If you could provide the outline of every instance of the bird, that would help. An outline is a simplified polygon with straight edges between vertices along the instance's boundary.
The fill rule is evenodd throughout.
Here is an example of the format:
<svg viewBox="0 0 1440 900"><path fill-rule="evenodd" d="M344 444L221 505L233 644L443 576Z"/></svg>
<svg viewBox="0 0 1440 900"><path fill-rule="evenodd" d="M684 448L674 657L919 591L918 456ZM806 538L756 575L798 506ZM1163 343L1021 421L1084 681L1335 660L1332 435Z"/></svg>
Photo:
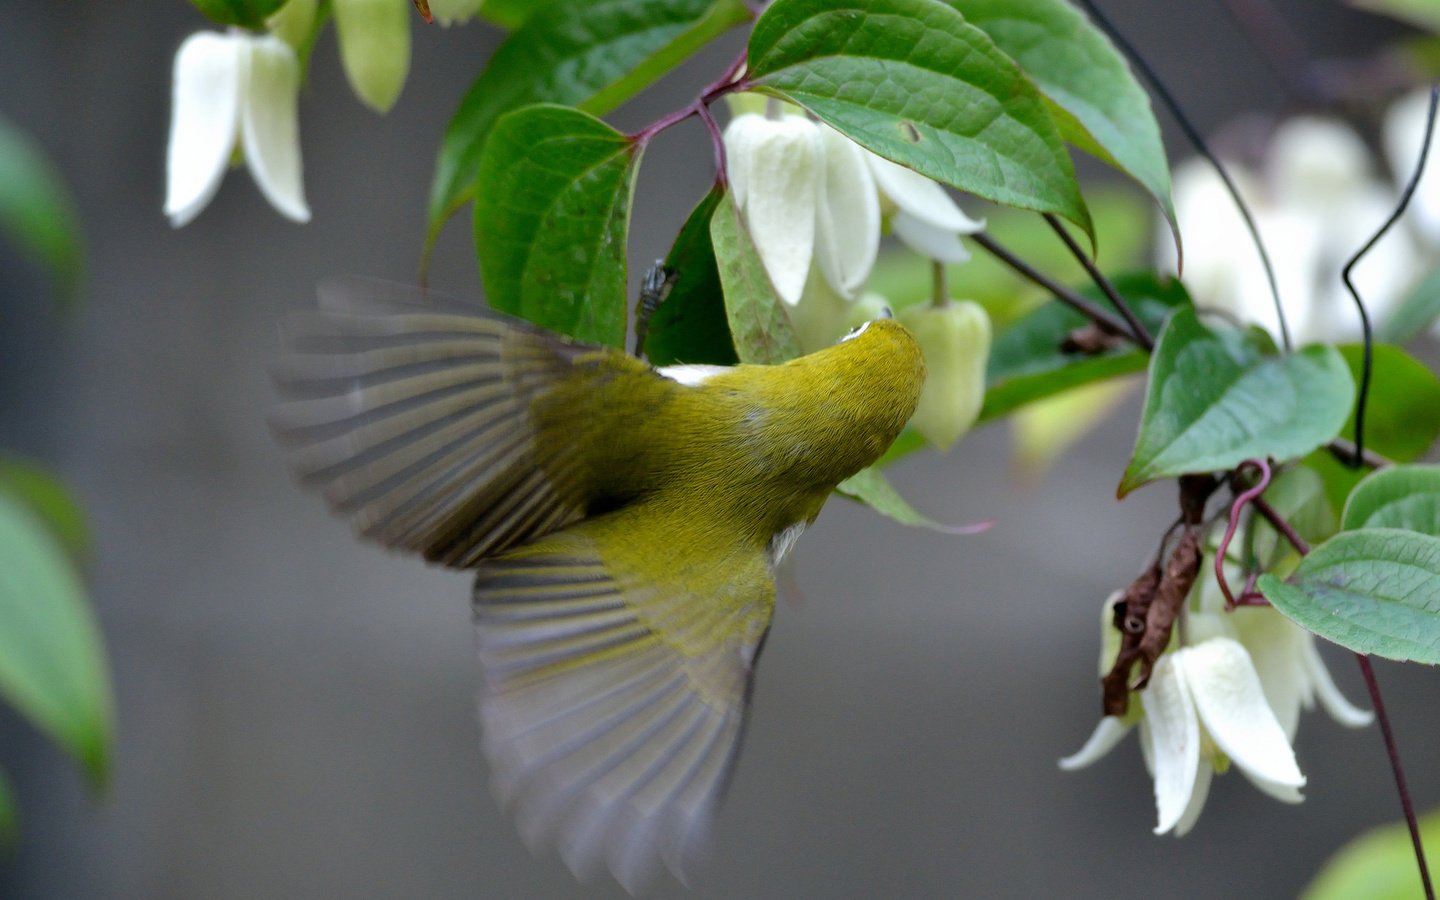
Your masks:
<svg viewBox="0 0 1440 900"><path fill-rule="evenodd" d="M577 877L588 878L603 865L633 894L664 867L684 884L701 854L743 738L756 665L775 610L775 569L839 483L880 458L915 410L926 373L917 341L893 318L872 319L833 345L778 365L652 365L618 349L571 340L519 319L421 288L350 276L320 285L318 309L292 313L281 326L284 354L271 371L281 399L270 423L296 475L366 540L474 575L472 604L481 675L479 718L494 789L533 851L554 846Z"/></svg>

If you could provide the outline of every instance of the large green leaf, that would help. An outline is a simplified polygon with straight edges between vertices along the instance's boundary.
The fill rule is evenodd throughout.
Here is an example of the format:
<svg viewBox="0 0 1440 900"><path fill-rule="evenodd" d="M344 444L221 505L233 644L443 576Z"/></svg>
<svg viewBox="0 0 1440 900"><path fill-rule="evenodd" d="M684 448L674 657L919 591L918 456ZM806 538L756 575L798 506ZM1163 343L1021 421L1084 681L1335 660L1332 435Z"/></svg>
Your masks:
<svg viewBox="0 0 1440 900"><path fill-rule="evenodd" d="M1083 315L1053 299L1001 330L993 342L987 373L987 392L979 420L986 421L1006 415L1018 407L1082 385L1143 370L1147 361L1146 355L1127 342L1095 355L1062 350L1064 337L1089 322ZM1152 273L1131 273L1115 277L1114 284L1150 331L1158 331L1171 311L1191 304L1187 293L1177 279L1157 280ZM1081 293L1103 307L1107 302L1096 288L1082 289Z"/></svg>
<svg viewBox="0 0 1440 900"><path fill-rule="evenodd" d="M730 195L726 194L716 207L711 219L710 231L721 282L724 290L726 313L736 353L742 363L776 364L801 356L798 342L783 303L775 292Z"/></svg>
<svg viewBox="0 0 1440 900"><path fill-rule="evenodd" d="M1276 609L1314 633L1354 651L1401 661L1440 664L1440 537L1394 528L1369 528L1339 533L1307 555L1287 582L1272 575L1261 576L1257 586Z"/></svg>
<svg viewBox="0 0 1440 900"><path fill-rule="evenodd" d="M751 15L741 0L554 0L546 4L545 14L530 17L498 49L461 102L445 132L429 197L429 243L447 218L474 195L476 173L486 140L500 116L511 110L540 101L572 105L601 116L639 92L713 38Z"/></svg>
<svg viewBox="0 0 1440 900"><path fill-rule="evenodd" d="M217 24L238 26L253 29L264 29L266 17L275 13L287 0L191 0L192 4L206 16Z"/></svg>
<svg viewBox="0 0 1440 900"><path fill-rule="evenodd" d="M1331 858L1302 894L1302 900L1422 900L1423 890L1410 833L1404 822L1396 822L1371 829L1350 842ZM1418 818L1422 844L1430 860L1440 857L1440 812L1432 812Z"/></svg>
<svg viewBox="0 0 1440 900"><path fill-rule="evenodd" d="M107 775L112 716L111 693L100 635L78 576L61 548L35 516L20 502L0 491L0 694L75 758L95 783L103 783Z"/></svg>
<svg viewBox="0 0 1440 900"><path fill-rule="evenodd" d="M1063 137L1131 176L1154 197L1174 230L1176 226L1166 154L1147 94L1134 79L1126 62L1107 37L1066 0L947 0L967 21L985 31L1002 51L1015 60L1040 91L1059 108L1054 113Z"/></svg>
<svg viewBox="0 0 1440 900"><path fill-rule="evenodd" d="M1434 322L1440 315L1440 269L1436 269L1415 285L1395 309L1376 326L1378 340L1399 344L1406 343Z"/></svg>
<svg viewBox="0 0 1440 900"><path fill-rule="evenodd" d="M1307 453L1336 436L1354 399L1355 386L1342 357L1332 346L1316 345L1287 356L1272 356L1269 338L1259 331L1212 330L1201 323L1192 309L1184 308L1173 314L1160 337L1151 360L1145 405L1135 451L1117 490L1120 496L1149 481L1166 477L1228 469L1247 459L1272 457L1281 461Z"/></svg>
<svg viewBox="0 0 1440 900"><path fill-rule="evenodd" d="M78 219L63 180L37 145L5 119L0 116L0 231L33 260L47 269L63 301L73 301L83 281L83 249Z"/></svg>
<svg viewBox="0 0 1440 900"><path fill-rule="evenodd" d="M626 333L626 236L635 169L639 159L639 146L595 117L567 107L536 105L511 112L498 123L482 157L477 181L481 188L475 206L475 241L488 304L579 340L623 347Z"/></svg>
<svg viewBox="0 0 1440 900"><path fill-rule="evenodd" d="M986 530L990 523L967 526L951 526L935 521L917 510L899 494L877 467L872 466L862 470L844 481L837 488L838 492L850 498L866 504L872 509L904 525L927 528L953 534L966 534Z"/></svg>
<svg viewBox="0 0 1440 900"><path fill-rule="evenodd" d="M88 562L90 547L89 531L81 508L69 490L48 470L27 461L12 457L0 459L0 492L7 493L24 504L47 526L51 533L61 544L76 564L82 565Z"/></svg>
<svg viewBox="0 0 1440 900"><path fill-rule="evenodd" d="M930 177L1005 205L1059 214L1094 234L1065 145L1042 97L1017 66L986 35L945 4L923 0L776 0L758 20L749 41L749 78L759 87L800 105L875 153L910 167Z"/></svg>
<svg viewBox="0 0 1440 900"><path fill-rule="evenodd" d="M738 361L727 320L724 296L711 235L711 219L724 194L718 190L711 190L691 213L676 239L664 263L677 277L669 295L652 317L644 350L652 364L662 366L680 363L731 365Z"/></svg>
<svg viewBox="0 0 1440 900"><path fill-rule="evenodd" d="M1440 465L1401 465L1379 470L1366 477L1351 493L1344 509L1342 524L1346 530L1369 528L1400 528L1440 537Z"/></svg>

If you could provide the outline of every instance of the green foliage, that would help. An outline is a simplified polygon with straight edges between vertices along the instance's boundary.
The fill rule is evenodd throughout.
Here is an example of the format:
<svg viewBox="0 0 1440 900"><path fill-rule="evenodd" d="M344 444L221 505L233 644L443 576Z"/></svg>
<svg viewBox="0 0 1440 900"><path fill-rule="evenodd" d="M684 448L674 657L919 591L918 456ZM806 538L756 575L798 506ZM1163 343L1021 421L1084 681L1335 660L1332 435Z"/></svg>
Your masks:
<svg viewBox="0 0 1440 900"><path fill-rule="evenodd" d="M1290 523L1299 535L1312 545L1329 538L1337 529L1337 515L1327 496L1320 476L1311 469L1299 466L1285 470L1265 491L1264 498L1282 519ZM1252 518L1249 533L1250 553L1262 571L1271 571L1295 552L1287 540L1281 536L1264 517L1257 515Z"/></svg>
<svg viewBox="0 0 1440 900"><path fill-rule="evenodd" d="M1414 286L1392 313L1379 323L1376 329L1378 340L1396 344L1406 343L1434 322L1440 315L1440 269L1436 269Z"/></svg>
<svg viewBox="0 0 1440 900"><path fill-rule="evenodd" d="M483 0L478 11L478 15L502 27L512 29L517 28L539 10L550 5L555 0Z"/></svg>
<svg viewBox="0 0 1440 900"><path fill-rule="evenodd" d="M1379 470L1362 480L1351 494L1344 508L1342 524L1346 530L1370 528L1400 528L1440 537L1440 466L1422 465L1402 465Z"/></svg>
<svg viewBox="0 0 1440 900"><path fill-rule="evenodd" d="M1158 125L1145 92L1131 75L1128 65L1109 39L1066 0L948 0L969 22L985 31L1000 49L1017 62L1031 80L1054 106L1052 112L1063 138L1132 177L1156 199L1172 229L1176 228L1169 171Z"/></svg>
<svg viewBox="0 0 1440 900"><path fill-rule="evenodd" d="M1136 448L1117 491L1120 497L1152 479L1229 469L1247 459L1272 457L1280 461L1305 454L1335 437L1354 398L1354 383L1340 354L1332 346L1312 346L1288 356L1272 356L1273 344L1262 331L1211 330L1189 309L1180 309L1170 318L1152 356L1144 411Z"/></svg>
<svg viewBox="0 0 1440 900"><path fill-rule="evenodd" d="M757 21L749 43L749 77L759 86L803 107L870 150L938 180L999 203L1065 216L1093 236L1093 227L1061 136L1038 90L983 31L967 23L957 11L931 0L875 0L865 3L838 3L833 0L776 0Z"/></svg>
<svg viewBox="0 0 1440 900"><path fill-rule="evenodd" d="M450 215L475 195L477 171L487 137L501 116L524 105L545 102L571 105L600 116L639 92L719 34L750 16L741 0L551 0L544 15L530 17L498 49L465 96L446 129L436 167L429 204L429 244Z"/></svg>
<svg viewBox="0 0 1440 900"><path fill-rule="evenodd" d="M731 196L727 194L717 205L711 219L710 232L725 296L726 312L737 358L743 363L774 364L801 356L798 341L783 304L776 294Z"/></svg>
<svg viewBox="0 0 1440 900"><path fill-rule="evenodd" d="M99 631L87 603L83 586L61 547L38 518L22 502L0 490L0 694L74 758L96 784L104 784L108 774L112 713L111 693Z"/></svg>
<svg viewBox="0 0 1440 900"><path fill-rule="evenodd" d="M644 349L646 356L656 366L684 363L731 365L739 361L730 334L721 282L711 235L711 220L724 195L720 190L712 190L698 204L687 219L665 260L666 266L676 273L676 280L667 298L652 318Z"/></svg>
<svg viewBox="0 0 1440 900"><path fill-rule="evenodd" d="M1440 32L1440 9L1433 0L1350 0L1350 4L1356 7L1387 15L1431 31Z"/></svg>
<svg viewBox="0 0 1440 900"><path fill-rule="evenodd" d="M640 148L632 141L589 114L565 107L538 104L512 112L499 121L480 161L474 231L478 257L489 305L578 340L624 347L626 331L626 242L631 195Z"/></svg>
<svg viewBox="0 0 1440 900"><path fill-rule="evenodd" d="M25 505L45 526L65 550L75 565L82 566L88 563L90 554L90 537L83 511L69 490L46 469L23 460L13 458L0 458L0 491Z"/></svg>
<svg viewBox="0 0 1440 900"><path fill-rule="evenodd" d="M14 846L18 839L19 831L19 818L13 790L4 772L0 769L0 851L7 850Z"/></svg>
<svg viewBox="0 0 1440 900"><path fill-rule="evenodd" d="M836 489L843 495L866 504L875 511L907 526L928 528L941 531L957 531L969 529L956 529L938 522L919 512L897 492L876 465L862 470L844 481Z"/></svg>
<svg viewBox="0 0 1440 900"><path fill-rule="evenodd" d="M287 0L191 0L192 4L203 14L217 24L236 26L258 30L264 28L266 18L279 10Z"/></svg>
<svg viewBox="0 0 1440 900"><path fill-rule="evenodd" d="M979 420L986 421L1006 415L1021 406L1082 385L1144 370L1147 360L1146 354L1127 342L1095 355L1063 351L1061 344L1066 335L1086 325L1088 320L1080 313L1052 299L998 333L992 346L987 378L988 389ZM1151 332L1159 330L1170 313L1191 303L1179 280L1157 280L1152 273L1131 273L1117 277L1113 283ZM1100 305L1108 303L1097 289L1089 288L1080 292Z"/></svg>
<svg viewBox="0 0 1440 900"><path fill-rule="evenodd" d="M1311 551L1286 582L1269 573L1258 580L1258 587L1275 608L1313 633L1356 652L1402 661L1414 661L1433 665L1440 662L1440 537L1392 528L1369 528L1342 532Z"/></svg>
<svg viewBox="0 0 1440 900"><path fill-rule="evenodd" d="M1331 858L1302 894L1302 900L1421 900L1423 891L1415 860L1413 844L1408 828L1402 821L1371 829L1350 842ZM1422 845L1430 859L1436 859L1440 846L1440 810L1418 817Z"/></svg>
<svg viewBox="0 0 1440 900"><path fill-rule="evenodd" d="M5 118L0 117L0 232L36 263L44 267L56 285L61 301L74 303L83 282L84 256L79 224L70 195L58 173L38 146Z"/></svg>

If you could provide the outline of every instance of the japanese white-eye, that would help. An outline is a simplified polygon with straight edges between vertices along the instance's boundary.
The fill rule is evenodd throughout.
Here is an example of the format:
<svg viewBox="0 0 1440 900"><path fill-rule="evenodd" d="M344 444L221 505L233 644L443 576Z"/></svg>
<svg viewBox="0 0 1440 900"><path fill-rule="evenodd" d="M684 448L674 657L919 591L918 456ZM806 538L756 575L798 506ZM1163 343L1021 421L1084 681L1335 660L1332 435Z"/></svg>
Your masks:
<svg viewBox="0 0 1440 900"><path fill-rule="evenodd" d="M634 890L662 860L680 878L702 841L739 747L754 665L772 618L775 567L839 482L876 460L897 436L918 402L925 371L920 349L905 328L891 320L870 321L833 346L780 365L654 367L614 349L578 343L485 309L384 282L348 280L321 288L321 311L296 315L285 328L288 351L274 375L286 400L272 422L301 478L370 540L475 573L473 604L484 684L479 705L485 746L497 790L531 845L556 843L570 868L583 876L603 860L622 884Z"/></svg>

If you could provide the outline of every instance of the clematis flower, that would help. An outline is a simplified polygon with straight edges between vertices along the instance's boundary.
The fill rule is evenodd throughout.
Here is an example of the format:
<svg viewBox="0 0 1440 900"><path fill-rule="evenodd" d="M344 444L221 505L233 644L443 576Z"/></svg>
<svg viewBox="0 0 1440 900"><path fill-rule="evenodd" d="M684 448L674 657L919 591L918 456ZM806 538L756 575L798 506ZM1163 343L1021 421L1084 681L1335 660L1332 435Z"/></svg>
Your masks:
<svg viewBox="0 0 1440 900"><path fill-rule="evenodd" d="M1287 320L1297 342L1354 340L1360 336L1360 320L1340 275L1343 266L1393 210L1398 193L1374 175L1370 154L1353 130L1335 121L1303 116L1280 124L1270 141L1262 171L1231 162L1226 166L1251 212L1270 252ZM1266 277L1246 226L1218 175L1203 160L1190 160L1174 169L1174 195L1179 225L1186 242L1185 281L1199 306L1225 312L1243 323L1260 325L1278 336L1279 325ZM1417 276L1417 250L1407 234L1397 231L1386 236L1355 268L1355 280L1374 320L1384 320ZM1176 271L1176 257L1167 236L1156 245L1160 268Z"/></svg>
<svg viewBox="0 0 1440 900"><path fill-rule="evenodd" d="M895 234L923 255L949 263L969 258L958 238L984 227L964 214L938 183L869 152L833 129L801 115L770 116L746 112L734 118L725 131L728 174L735 201L745 220L763 264L780 298L793 308L813 289L806 286L812 265L819 270L829 292L845 301L853 301L869 276L877 255L883 217L889 216Z"/></svg>
<svg viewBox="0 0 1440 900"><path fill-rule="evenodd" d="M297 104L300 73L294 50L280 39L236 31L228 33L200 32L186 39L177 53L174 68L174 99L168 147L167 190L164 211L175 228L190 222L213 198L238 145L259 189L275 209L292 220L306 222L311 216L303 194Z"/></svg>
<svg viewBox="0 0 1440 900"><path fill-rule="evenodd" d="M1157 810L1156 835L1173 831L1179 837L1191 830L1202 811L1214 772L1223 772L1231 761L1258 789L1284 802L1299 803L1303 798L1299 790L1305 783L1285 732L1269 705L1247 649L1229 637L1214 637L1167 653L1158 660L1147 687L1139 693L1142 711L1138 718L1142 751L1153 778ZM1074 770L1089 765L1107 753L1130 731L1135 718L1104 717L1079 752L1060 761L1061 769Z"/></svg>

